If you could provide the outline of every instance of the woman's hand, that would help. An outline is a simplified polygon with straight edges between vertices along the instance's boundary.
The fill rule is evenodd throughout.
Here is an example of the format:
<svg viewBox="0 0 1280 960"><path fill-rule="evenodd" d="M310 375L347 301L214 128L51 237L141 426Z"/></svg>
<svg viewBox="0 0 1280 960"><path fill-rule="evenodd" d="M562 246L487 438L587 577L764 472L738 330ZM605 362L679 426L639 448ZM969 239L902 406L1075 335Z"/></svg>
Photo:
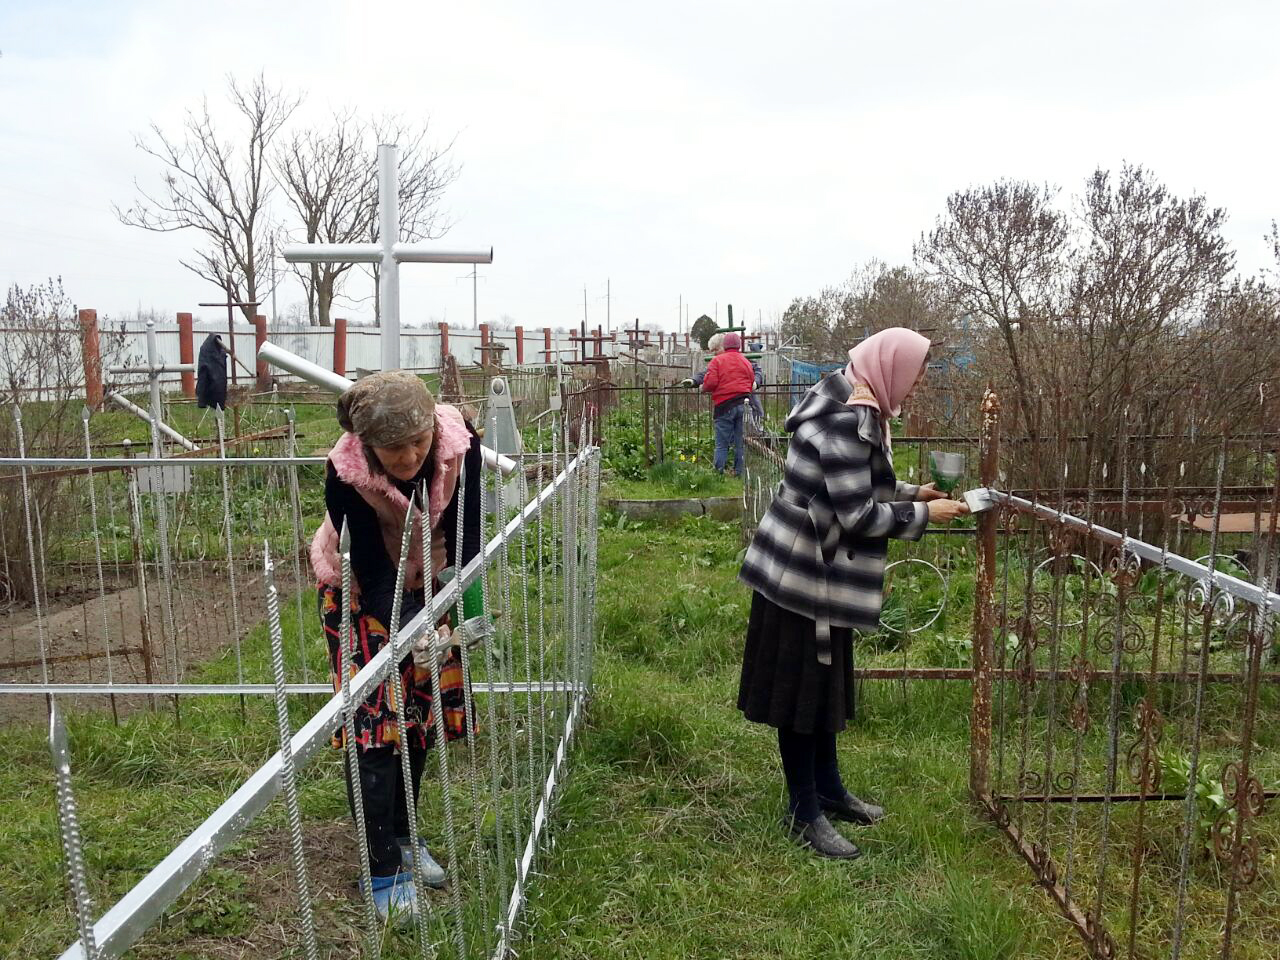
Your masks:
<svg viewBox="0 0 1280 960"><path fill-rule="evenodd" d="M933 482L920 486L917 498L920 501L927 502L944 499L948 499L948 494L937 489L935 483Z"/></svg>
<svg viewBox="0 0 1280 960"><path fill-rule="evenodd" d="M964 502L948 499L944 497L940 499L933 499L926 503L930 522L937 524L948 523L970 513L969 509Z"/></svg>

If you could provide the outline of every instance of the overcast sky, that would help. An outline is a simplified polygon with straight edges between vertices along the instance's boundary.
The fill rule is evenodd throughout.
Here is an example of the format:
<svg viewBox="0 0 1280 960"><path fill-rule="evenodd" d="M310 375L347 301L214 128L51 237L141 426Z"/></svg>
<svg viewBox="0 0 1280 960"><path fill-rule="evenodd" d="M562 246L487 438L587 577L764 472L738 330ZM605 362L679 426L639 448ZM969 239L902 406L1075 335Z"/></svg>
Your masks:
<svg viewBox="0 0 1280 960"><path fill-rule="evenodd" d="M444 201L454 224L442 245L496 249L478 287L480 321L508 318L530 326L577 324L585 285L591 325L606 319L606 280L611 280L613 321L676 325L681 295L695 317L732 303L750 318L776 316L792 298L840 281L869 257L904 263L953 190L1002 177L1047 181L1074 191L1095 166L1144 163L1178 192L1200 192L1230 212L1227 232L1245 272L1265 264L1263 232L1280 213L1280 4L1273 2L862 2L568 2L340 3L0 0L0 282L29 284L60 273L73 300L109 313L151 307L168 314L217 297L218 291L177 264L199 238L191 232L157 236L119 224L110 207L134 199L133 181L155 186L161 168L133 145L151 121L172 130L204 93L221 108L227 73L246 78L257 72L306 96L299 120L317 122L342 104L429 119L441 138L457 136L454 156L463 171ZM471 324L472 288L461 267L410 264L401 270L403 322ZM286 282L278 293L279 310L302 299L300 286ZM369 294L372 282L353 273L350 293ZM368 304L335 311L359 318Z"/></svg>

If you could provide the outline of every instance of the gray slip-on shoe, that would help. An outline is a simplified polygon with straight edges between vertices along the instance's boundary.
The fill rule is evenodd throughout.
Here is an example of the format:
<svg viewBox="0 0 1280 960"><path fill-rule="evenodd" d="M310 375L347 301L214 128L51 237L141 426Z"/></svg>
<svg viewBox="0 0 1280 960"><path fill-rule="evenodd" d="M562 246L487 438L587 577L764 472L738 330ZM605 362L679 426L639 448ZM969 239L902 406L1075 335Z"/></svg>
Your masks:
<svg viewBox="0 0 1280 960"><path fill-rule="evenodd" d="M816 820L807 823L788 817L787 824L788 831L797 842L810 848L818 855L834 859L852 860L861 856L860 849L836 831L828 819L821 814Z"/></svg>
<svg viewBox="0 0 1280 960"><path fill-rule="evenodd" d="M870 825L884 818L885 812L884 808L876 804L863 801L847 791L842 798L838 800L819 796L819 804L824 813L832 816L837 819L862 825Z"/></svg>

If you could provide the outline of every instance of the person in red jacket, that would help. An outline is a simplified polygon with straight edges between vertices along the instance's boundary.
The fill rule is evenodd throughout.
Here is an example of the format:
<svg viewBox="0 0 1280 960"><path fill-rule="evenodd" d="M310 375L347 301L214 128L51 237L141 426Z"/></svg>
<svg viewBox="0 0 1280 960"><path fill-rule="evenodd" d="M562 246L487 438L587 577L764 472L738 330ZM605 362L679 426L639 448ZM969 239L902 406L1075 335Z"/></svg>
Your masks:
<svg viewBox="0 0 1280 960"><path fill-rule="evenodd" d="M727 333L724 338L722 352L712 359L705 373L701 386L702 391L711 394L714 405L713 419L715 439L714 465L717 472L723 473L727 465L729 445L733 444L735 472L740 474L744 468L744 440L743 435L745 408L754 388L755 377L751 363L741 352L742 338L736 333Z"/></svg>

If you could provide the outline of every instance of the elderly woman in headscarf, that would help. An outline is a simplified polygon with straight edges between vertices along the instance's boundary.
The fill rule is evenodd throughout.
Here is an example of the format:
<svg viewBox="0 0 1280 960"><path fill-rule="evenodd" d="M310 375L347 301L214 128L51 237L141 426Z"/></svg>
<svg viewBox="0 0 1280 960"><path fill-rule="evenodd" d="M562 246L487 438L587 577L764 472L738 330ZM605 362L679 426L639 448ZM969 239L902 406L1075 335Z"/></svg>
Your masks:
<svg viewBox="0 0 1280 960"><path fill-rule="evenodd" d="M739 577L754 590L737 704L748 720L775 726L790 801L786 825L793 837L826 858L853 859L861 851L834 829L828 817L868 825L883 816L883 808L857 798L846 789L838 768L835 736L853 715L852 631L875 631L881 611L888 539L918 540L929 522L948 523L968 510L929 485L918 487L898 482L892 464L890 425L925 374L930 341L914 331L894 327L866 339L849 351L850 363L813 386L790 413L785 425L791 436L782 482L748 549Z"/></svg>
<svg viewBox="0 0 1280 960"><path fill-rule="evenodd" d="M480 551L480 453L478 436L455 407L437 403L420 378L403 371L387 371L360 379L338 402L337 416L344 433L328 455L325 488L326 516L311 545L310 557L319 585L319 601L335 684L340 689L339 646L345 643L353 675L387 644L406 514L412 509L415 524L402 587L400 624L406 624L424 609L426 578L453 564L459 569ZM408 744L401 744L390 676L359 706L354 720L360 783L347 785L354 816L353 788L361 791L375 906L384 918L399 910L401 918L411 915L417 901L411 870L414 855L421 855L424 880L435 887L445 885L446 873L423 845L412 851L399 750L409 749L413 792L416 799L427 753L436 735L435 710L443 710L447 740L465 736L468 717L459 650L449 647L440 668L440 691L433 690L430 658L439 654L424 641L397 666L402 674ZM342 597L339 536L344 524L348 526L353 583L351 597ZM463 543L456 543L459 477L465 475ZM350 604L352 637L341 637L341 603ZM422 557L421 525L425 521L431 532L431 558Z"/></svg>

